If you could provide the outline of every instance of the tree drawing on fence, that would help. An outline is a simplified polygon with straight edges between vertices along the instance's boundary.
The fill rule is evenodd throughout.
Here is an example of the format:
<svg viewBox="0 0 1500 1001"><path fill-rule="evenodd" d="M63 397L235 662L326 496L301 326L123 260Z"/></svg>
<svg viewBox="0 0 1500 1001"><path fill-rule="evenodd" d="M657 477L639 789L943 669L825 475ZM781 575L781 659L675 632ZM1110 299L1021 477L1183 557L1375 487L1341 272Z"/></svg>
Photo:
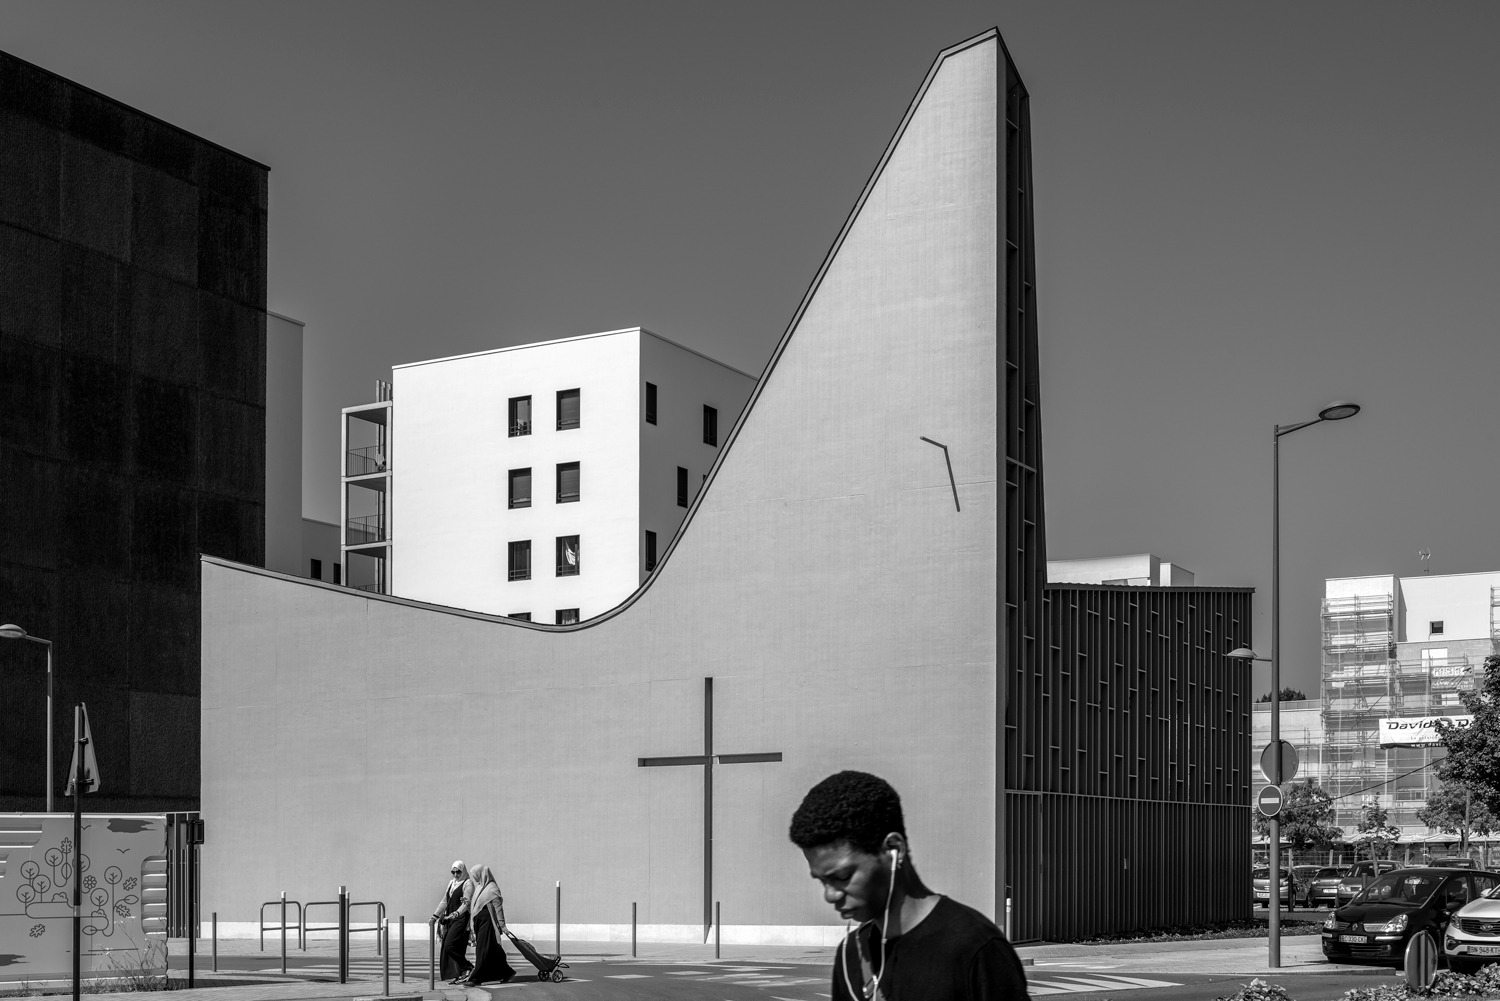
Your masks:
<svg viewBox="0 0 1500 1001"><path fill-rule="evenodd" d="M92 876L85 876L84 888L88 896L88 903L95 909L86 916L90 918L103 918L102 924L88 924L81 929L85 934L112 936L115 918L130 918L131 906L139 901L138 897L129 891L134 889L139 881L134 877L126 878L118 867L111 866L104 871L102 883L95 882Z"/></svg>

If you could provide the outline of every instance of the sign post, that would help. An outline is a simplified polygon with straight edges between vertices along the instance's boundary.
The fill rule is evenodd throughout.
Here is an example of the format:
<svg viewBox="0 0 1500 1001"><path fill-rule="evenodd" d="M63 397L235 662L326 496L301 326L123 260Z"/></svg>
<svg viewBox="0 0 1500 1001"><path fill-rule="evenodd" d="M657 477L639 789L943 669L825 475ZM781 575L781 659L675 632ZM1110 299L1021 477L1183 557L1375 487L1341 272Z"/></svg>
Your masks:
<svg viewBox="0 0 1500 1001"><path fill-rule="evenodd" d="M70 779L65 794L72 793L74 807L73 840L78 859L73 871L73 956L73 1001L81 1001L81 898L83 875L87 865L81 838L81 792L96 792L99 785L99 773L86 711L86 705L80 702L75 708L75 747L70 769Z"/></svg>
<svg viewBox="0 0 1500 1001"><path fill-rule="evenodd" d="M1269 819L1277 817L1280 813L1283 805L1284 799L1281 789L1274 785L1267 785L1261 789L1257 797L1257 807L1262 816ZM1277 874L1272 874L1273 881L1278 878Z"/></svg>

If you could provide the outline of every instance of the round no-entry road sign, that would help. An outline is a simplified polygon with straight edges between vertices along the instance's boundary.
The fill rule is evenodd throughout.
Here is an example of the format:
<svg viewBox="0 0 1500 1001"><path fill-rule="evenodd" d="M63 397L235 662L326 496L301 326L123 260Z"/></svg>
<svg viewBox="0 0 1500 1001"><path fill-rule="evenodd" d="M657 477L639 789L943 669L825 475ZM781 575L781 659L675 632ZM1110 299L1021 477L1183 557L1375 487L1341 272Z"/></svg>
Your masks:
<svg viewBox="0 0 1500 1001"><path fill-rule="evenodd" d="M1289 741L1270 742L1264 747L1260 760L1261 770L1267 781L1278 785L1292 780L1297 774L1299 763L1298 755L1294 746Z"/></svg>
<svg viewBox="0 0 1500 1001"><path fill-rule="evenodd" d="M1275 817L1280 813L1283 803L1283 796L1279 786L1269 785L1262 788L1257 797L1257 807L1262 816L1269 818Z"/></svg>

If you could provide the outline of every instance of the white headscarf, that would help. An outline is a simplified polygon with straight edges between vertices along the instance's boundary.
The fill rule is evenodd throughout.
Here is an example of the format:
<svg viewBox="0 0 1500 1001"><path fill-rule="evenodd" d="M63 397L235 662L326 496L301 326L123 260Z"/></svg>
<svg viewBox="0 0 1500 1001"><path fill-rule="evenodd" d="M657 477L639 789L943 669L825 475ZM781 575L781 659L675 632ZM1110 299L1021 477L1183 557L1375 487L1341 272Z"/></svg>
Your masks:
<svg viewBox="0 0 1500 1001"><path fill-rule="evenodd" d="M493 905L491 920L496 923L495 932L499 935L499 924L503 922L502 897L490 867L483 865L475 865L470 873L476 889L470 911L470 924L472 929L474 917L483 908Z"/></svg>

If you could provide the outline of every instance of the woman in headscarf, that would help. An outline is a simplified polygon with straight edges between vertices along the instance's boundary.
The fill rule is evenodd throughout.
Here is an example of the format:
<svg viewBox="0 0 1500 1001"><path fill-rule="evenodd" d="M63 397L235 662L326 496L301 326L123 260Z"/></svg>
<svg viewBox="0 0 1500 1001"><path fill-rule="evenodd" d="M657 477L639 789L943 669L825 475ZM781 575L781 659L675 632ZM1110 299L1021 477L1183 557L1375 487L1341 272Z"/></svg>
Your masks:
<svg viewBox="0 0 1500 1001"><path fill-rule="evenodd" d="M515 976L515 971L510 965L499 939L506 929L501 894L490 867L477 864L472 870L472 881L475 888L470 910L470 922L476 949L475 965L464 985L475 986L488 982L506 982Z"/></svg>
<svg viewBox="0 0 1500 1001"><path fill-rule="evenodd" d="M441 951L441 970L443 978L450 982L456 982L466 977L473 968L465 956L470 936L469 917L474 886L463 860L455 860L450 870L451 878L437 907L433 913L442 940Z"/></svg>

